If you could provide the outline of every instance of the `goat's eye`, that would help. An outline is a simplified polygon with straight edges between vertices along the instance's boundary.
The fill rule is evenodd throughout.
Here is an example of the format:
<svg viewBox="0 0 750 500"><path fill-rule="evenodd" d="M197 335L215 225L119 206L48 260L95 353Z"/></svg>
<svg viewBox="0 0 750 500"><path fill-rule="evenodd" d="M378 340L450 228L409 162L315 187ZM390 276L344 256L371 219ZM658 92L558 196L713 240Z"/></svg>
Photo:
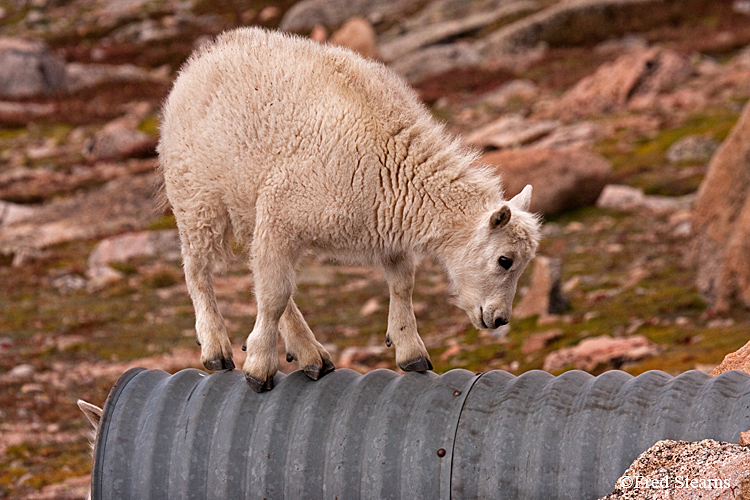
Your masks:
<svg viewBox="0 0 750 500"><path fill-rule="evenodd" d="M510 258L503 256L501 256L498 260L499 265L504 269L507 270L513 265L513 260Z"/></svg>

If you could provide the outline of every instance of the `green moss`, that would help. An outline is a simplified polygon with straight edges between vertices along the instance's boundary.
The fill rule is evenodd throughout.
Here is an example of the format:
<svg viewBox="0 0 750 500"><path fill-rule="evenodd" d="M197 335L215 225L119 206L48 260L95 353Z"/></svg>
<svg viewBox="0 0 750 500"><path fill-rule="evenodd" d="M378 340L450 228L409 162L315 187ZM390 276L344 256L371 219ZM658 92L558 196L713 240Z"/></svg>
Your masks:
<svg viewBox="0 0 750 500"><path fill-rule="evenodd" d="M160 123L157 115L150 115L143 119L139 125L138 130L150 136L155 137L159 135L159 127Z"/></svg>
<svg viewBox="0 0 750 500"><path fill-rule="evenodd" d="M149 224L146 229L152 231L170 229L176 229L177 227L176 220L173 213L169 213L161 216Z"/></svg>

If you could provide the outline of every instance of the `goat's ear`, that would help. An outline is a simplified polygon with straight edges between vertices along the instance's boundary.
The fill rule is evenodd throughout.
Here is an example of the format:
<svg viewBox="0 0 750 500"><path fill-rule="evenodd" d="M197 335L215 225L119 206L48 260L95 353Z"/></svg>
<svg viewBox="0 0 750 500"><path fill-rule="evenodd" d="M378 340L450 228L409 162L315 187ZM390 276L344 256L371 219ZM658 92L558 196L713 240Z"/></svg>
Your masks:
<svg viewBox="0 0 750 500"><path fill-rule="evenodd" d="M78 400L77 403L79 407L84 414L93 426L95 430L97 430L100 422L102 413L102 409L94 405L82 400Z"/></svg>
<svg viewBox="0 0 750 500"><path fill-rule="evenodd" d="M525 211L529 210L531 200L532 192L532 186L527 184L522 191L510 200L510 202L519 208Z"/></svg>
<svg viewBox="0 0 750 500"><path fill-rule="evenodd" d="M492 215L490 219L490 228L493 230L501 228L508 224L511 217L511 213L510 208L506 205L505 205L494 213Z"/></svg>

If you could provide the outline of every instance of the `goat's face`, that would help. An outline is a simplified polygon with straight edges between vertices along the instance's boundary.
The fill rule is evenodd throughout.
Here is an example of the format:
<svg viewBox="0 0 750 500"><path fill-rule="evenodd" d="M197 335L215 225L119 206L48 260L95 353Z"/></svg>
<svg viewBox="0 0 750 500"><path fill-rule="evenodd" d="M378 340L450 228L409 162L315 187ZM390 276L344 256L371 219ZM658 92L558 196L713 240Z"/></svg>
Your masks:
<svg viewBox="0 0 750 500"><path fill-rule="evenodd" d="M539 238L539 222L537 217L528 212L531 194L531 186L527 186L521 193L495 210L483 215L474 230L473 234L448 268L457 305L466 311L474 326L480 329L490 329L497 328L509 322L518 279L535 254Z"/></svg>

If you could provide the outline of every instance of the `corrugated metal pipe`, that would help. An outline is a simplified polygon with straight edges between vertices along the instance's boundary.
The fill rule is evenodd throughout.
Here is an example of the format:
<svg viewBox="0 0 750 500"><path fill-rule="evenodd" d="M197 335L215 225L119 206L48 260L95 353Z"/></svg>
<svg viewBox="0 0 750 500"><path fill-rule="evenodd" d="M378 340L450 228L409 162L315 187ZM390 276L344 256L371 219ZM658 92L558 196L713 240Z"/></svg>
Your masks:
<svg viewBox="0 0 750 500"><path fill-rule="evenodd" d="M636 377L621 371L610 371L596 377L576 370L556 376L536 370L517 377L500 370L479 374L457 369L440 376L433 373L398 374L380 369L364 375L350 370L337 370L314 383L301 372L277 376L274 391L258 394L249 389L240 370L208 374L191 368L171 375L159 370L132 369L121 377L108 396L95 446L92 486L93 499L330 499L423 500L451 499L576 500L595 499L611 492L617 479L637 456L660 439L695 440L710 438L737 443L740 432L750 429L750 375L734 371L713 378L694 370L675 377L654 370Z"/></svg>

